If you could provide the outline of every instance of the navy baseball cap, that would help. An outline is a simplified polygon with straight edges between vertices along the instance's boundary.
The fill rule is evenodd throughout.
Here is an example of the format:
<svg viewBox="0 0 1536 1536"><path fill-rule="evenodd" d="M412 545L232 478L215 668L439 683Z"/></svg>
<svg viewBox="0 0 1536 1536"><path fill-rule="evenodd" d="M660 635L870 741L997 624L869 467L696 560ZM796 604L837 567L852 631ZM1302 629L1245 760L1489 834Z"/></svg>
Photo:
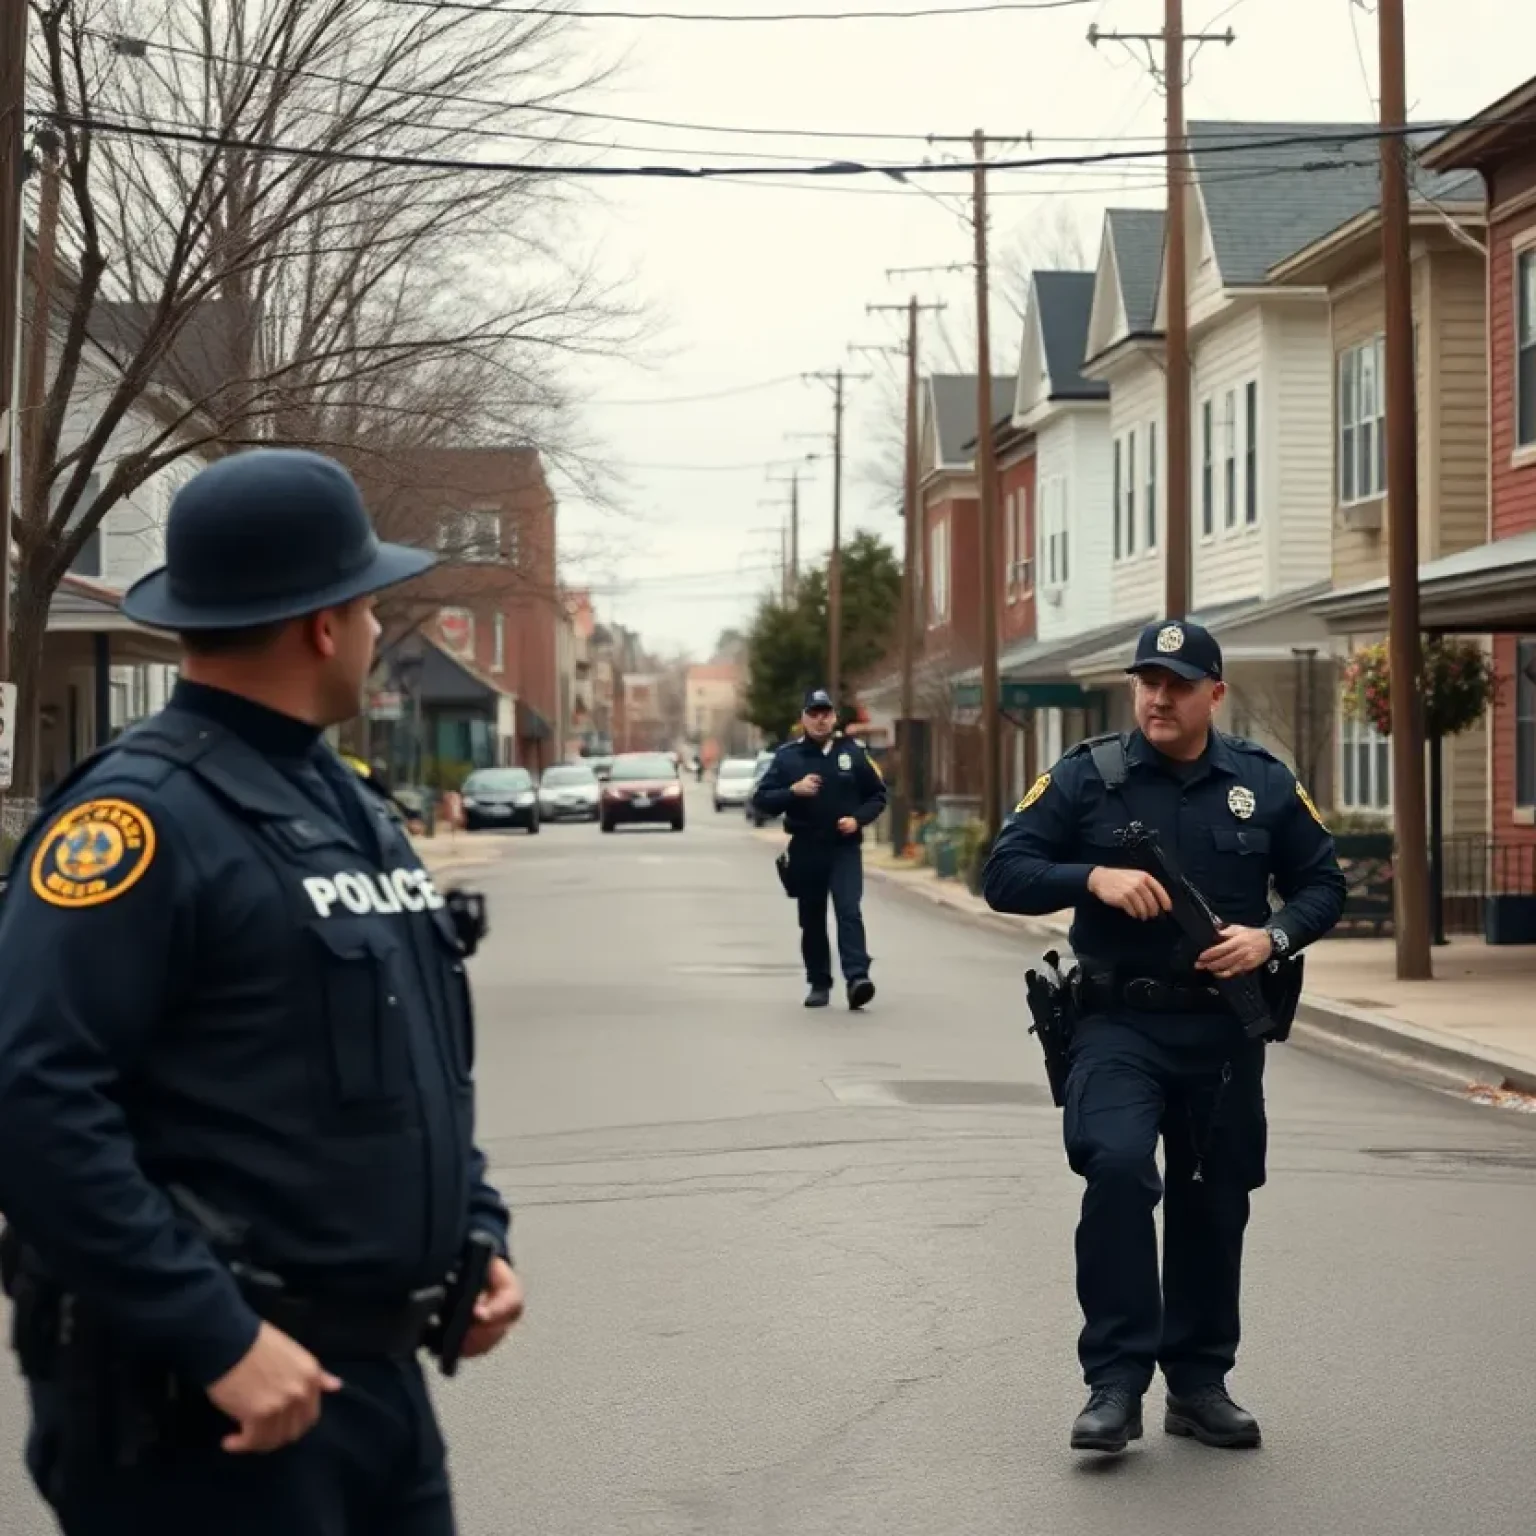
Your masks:
<svg viewBox="0 0 1536 1536"><path fill-rule="evenodd" d="M1126 671L1133 674L1145 669L1161 668L1189 681L1211 680L1220 682L1223 677L1223 657L1218 641L1203 626L1186 621L1154 622L1142 630L1133 661Z"/></svg>
<svg viewBox="0 0 1536 1536"><path fill-rule="evenodd" d="M815 688L807 692L802 706L804 713L822 709L831 710L835 708L831 695L825 688Z"/></svg>
<svg viewBox="0 0 1536 1536"><path fill-rule="evenodd" d="M354 479L340 463L310 450L263 448L228 455L198 472L173 497L166 528L166 563L131 585L120 604L126 617L153 628L180 631L247 628L287 620L346 603L417 576L438 563L431 551L379 541Z"/></svg>

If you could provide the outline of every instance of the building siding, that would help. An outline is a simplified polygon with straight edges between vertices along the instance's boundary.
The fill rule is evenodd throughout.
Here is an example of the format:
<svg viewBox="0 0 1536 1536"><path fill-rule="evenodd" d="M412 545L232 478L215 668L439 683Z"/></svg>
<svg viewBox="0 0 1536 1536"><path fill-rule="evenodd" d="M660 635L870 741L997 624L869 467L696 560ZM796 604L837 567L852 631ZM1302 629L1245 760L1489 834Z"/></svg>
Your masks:
<svg viewBox="0 0 1536 1536"><path fill-rule="evenodd" d="M1430 307L1434 334L1433 391L1427 391L1432 409L1438 473L1430 559L1485 543L1489 530L1488 466L1489 462L1487 341L1486 336L1486 263L1473 253L1459 251L1434 254L1430 264Z"/></svg>
<svg viewBox="0 0 1536 1536"><path fill-rule="evenodd" d="M1192 187L1193 195L1186 199L1186 249L1188 312L1191 326L1198 326L1217 313L1225 302L1224 286L1205 214L1203 201L1197 181Z"/></svg>
<svg viewBox="0 0 1536 1536"><path fill-rule="evenodd" d="M1161 611L1165 586L1167 477L1166 424L1166 380L1162 369L1150 359L1138 356L1129 360L1111 379L1111 496L1113 492L1113 445L1134 429L1137 437L1137 518L1141 529L1135 554L1113 561L1109 611L1106 622L1129 622L1144 616L1149 620ZM1146 426L1149 422L1157 425L1157 535L1154 548L1144 548ZM1114 509L1111 505L1111 553L1113 549Z"/></svg>
<svg viewBox="0 0 1536 1536"><path fill-rule="evenodd" d="M1512 241L1536 229L1536 207L1495 223L1491 232L1489 289L1490 435L1492 474L1492 527L1494 539L1536 529L1536 462L1515 463L1515 335L1516 315L1514 297L1515 265Z"/></svg>
<svg viewBox="0 0 1536 1536"><path fill-rule="evenodd" d="M1261 533L1270 555L1263 571L1263 596L1270 597L1327 579L1331 571L1334 469L1332 387L1334 367L1326 303L1320 302L1282 308L1264 318L1266 373L1260 384L1261 438L1259 448L1265 488L1273 488L1273 500L1260 506Z"/></svg>
<svg viewBox="0 0 1536 1536"><path fill-rule="evenodd" d="M1112 559L1111 482L1108 406L1065 411L1040 428L1037 440L1038 475L1041 492L1052 477L1063 476L1066 486L1066 515L1069 532L1068 577L1055 602L1045 590L1043 552L1046 529L1039 509L1036 516L1037 630L1042 641L1066 638L1109 622L1110 583L1103 577ZM1037 510L1044 506L1042 494L1037 497Z"/></svg>
<svg viewBox="0 0 1536 1536"><path fill-rule="evenodd" d="M1264 376L1264 321L1256 306L1211 329L1194 345L1191 405L1191 528L1193 551L1192 596L1196 606L1262 597L1266 586L1264 530L1267 519L1274 515L1261 490L1259 523L1253 527L1244 526L1241 503L1243 469L1240 437L1238 443L1237 491L1239 506L1235 526L1226 528L1223 498L1223 455L1229 426L1224 417L1226 392L1232 390L1237 417L1230 430L1241 434L1245 384L1251 379L1259 382L1261 488L1264 484L1262 465L1271 443L1275 390ZM1213 445L1212 489L1213 531L1208 538L1204 532L1204 404L1209 399L1212 407Z"/></svg>

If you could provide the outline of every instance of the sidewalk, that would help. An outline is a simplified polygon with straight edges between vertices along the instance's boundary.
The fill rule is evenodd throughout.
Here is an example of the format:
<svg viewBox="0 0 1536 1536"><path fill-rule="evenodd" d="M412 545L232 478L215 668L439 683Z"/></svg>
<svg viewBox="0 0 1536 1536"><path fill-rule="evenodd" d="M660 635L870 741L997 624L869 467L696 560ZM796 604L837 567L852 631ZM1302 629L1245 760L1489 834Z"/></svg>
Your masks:
<svg viewBox="0 0 1536 1536"><path fill-rule="evenodd" d="M499 837L475 837L458 830L448 830L431 837L421 836L412 839L413 845L424 866L434 878L447 873L457 874L467 870L488 865L496 861L507 847L507 840Z"/></svg>
<svg viewBox="0 0 1536 1536"><path fill-rule="evenodd" d="M1325 939L1307 951L1307 985L1292 1041L1492 1099L1503 1093L1536 1094L1536 951L1516 946L1492 948L1474 939L1457 939L1433 951L1433 982L1398 981L1392 939ZM1039 918L1020 918L994 913L959 880L939 880L929 869L896 860L885 846L866 845L866 873L889 886L1045 948L1055 946L1065 950L1070 911Z"/></svg>

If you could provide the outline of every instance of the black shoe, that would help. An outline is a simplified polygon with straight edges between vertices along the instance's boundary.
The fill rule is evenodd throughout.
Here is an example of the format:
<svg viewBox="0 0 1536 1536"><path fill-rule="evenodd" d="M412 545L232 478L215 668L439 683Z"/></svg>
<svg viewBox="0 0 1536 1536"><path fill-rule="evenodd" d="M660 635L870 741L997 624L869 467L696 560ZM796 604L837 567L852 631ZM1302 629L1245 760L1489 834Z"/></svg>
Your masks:
<svg viewBox="0 0 1536 1536"><path fill-rule="evenodd" d="M808 1008L822 1008L828 1006L830 1002L830 987L813 986L808 990L805 1000L804 1006Z"/></svg>
<svg viewBox="0 0 1536 1536"><path fill-rule="evenodd" d="M1071 1449L1117 1453L1123 1451L1130 1441L1140 1439L1143 1434L1141 1395L1129 1386L1111 1385L1093 1388L1087 1404L1074 1423L1071 1434Z"/></svg>
<svg viewBox="0 0 1536 1536"><path fill-rule="evenodd" d="M1253 1416L1234 1403L1223 1384L1199 1387L1185 1395L1168 1394L1164 1429L1168 1434L1193 1438L1205 1445L1220 1448L1257 1448L1261 1443L1260 1427Z"/></svg>
<svg viewBox="0 0 1536 1536"><path fill-rule="evenodd" d="M868 976L855 978L848 985L848 1004L851 1011L858 1011L872 1001L876 993L875 985Z"/></svg>

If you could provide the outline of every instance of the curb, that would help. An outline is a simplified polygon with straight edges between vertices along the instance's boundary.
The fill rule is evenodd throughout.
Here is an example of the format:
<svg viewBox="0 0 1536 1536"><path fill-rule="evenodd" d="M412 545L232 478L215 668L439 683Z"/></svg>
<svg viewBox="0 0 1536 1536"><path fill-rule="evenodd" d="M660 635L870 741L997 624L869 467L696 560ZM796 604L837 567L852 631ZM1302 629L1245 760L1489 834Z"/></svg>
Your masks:
<svg viewBox="0 0 1536 1536"><path fill-rule="evenodd" d="M1419 1025L1362 1010L1326 997L1305 995L1288 1043L1383 1074L1411 1078L1429 1086L1460 1092L1485 1085L1536 1095L1536 1060L1457 1039ZM1066 929L1039 919L975 912L957 891L951 892L939 882L921 886L877 865L866 864L866 873L878 879L883 886L998 932L1066 946Z"/></svg>

